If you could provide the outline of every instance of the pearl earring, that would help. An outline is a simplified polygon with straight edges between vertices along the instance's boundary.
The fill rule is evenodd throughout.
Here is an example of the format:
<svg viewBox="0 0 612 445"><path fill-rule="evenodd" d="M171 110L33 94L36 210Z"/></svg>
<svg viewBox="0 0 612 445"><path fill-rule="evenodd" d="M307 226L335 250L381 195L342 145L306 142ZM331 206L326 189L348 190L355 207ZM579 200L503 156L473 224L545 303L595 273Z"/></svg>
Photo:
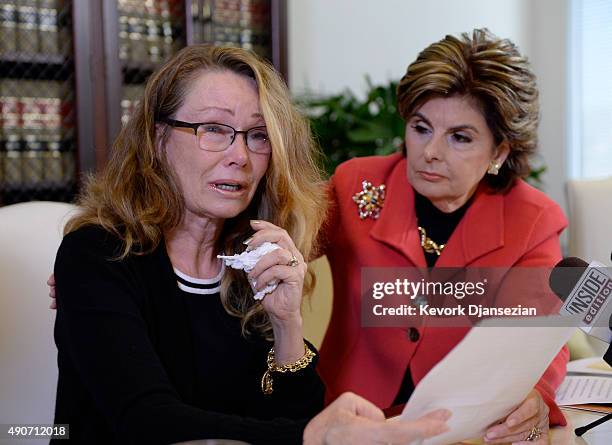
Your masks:
<svg viewBox="0 0 612 445"><path fill-rule="evenodd" d="M488 168L487 173L493 175L497 175L501 166L497 161L491 161Z"/></svg>

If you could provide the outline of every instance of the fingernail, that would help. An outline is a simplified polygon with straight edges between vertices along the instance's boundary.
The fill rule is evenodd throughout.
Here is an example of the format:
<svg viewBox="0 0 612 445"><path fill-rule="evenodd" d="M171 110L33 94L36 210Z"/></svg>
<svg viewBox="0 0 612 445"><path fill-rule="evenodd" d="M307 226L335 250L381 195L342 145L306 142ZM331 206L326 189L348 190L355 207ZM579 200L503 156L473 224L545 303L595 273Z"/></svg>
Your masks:
<svg viewBox="0 0 612 445"><path fill-rule="evenodd" d="M253 236L250 237L244 241L243 240L243 244L247 245L253 240Z"/></svg>
<svg viewBox="0 0 612 445"><path fill-rule="evenodd" d="M257 225L261 223L261 221L257 220L251 220L250 222L255 225Z"/></svg>

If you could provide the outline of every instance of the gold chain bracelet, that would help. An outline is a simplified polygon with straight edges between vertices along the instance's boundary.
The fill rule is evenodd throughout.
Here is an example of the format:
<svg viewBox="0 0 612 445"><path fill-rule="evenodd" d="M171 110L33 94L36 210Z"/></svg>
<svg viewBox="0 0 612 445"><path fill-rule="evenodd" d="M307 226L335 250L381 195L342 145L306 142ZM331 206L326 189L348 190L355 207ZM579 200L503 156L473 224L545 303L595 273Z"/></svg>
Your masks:
<svg viewBox="0 0 612 445"><path fill-rule="evenodd" d="M307 344L304 344L305 348L305 353L301 358L294 362L286 365L278 366L275 360L275 355L274 348L271 348L267 357L267 369L264 374L261 381L261 388L263 393L267 395L272 394L273 390L273 381L272 374L273 372L284 373L289 372L294 373L307 367L312 361L316 354L309 348Z"/></svg>

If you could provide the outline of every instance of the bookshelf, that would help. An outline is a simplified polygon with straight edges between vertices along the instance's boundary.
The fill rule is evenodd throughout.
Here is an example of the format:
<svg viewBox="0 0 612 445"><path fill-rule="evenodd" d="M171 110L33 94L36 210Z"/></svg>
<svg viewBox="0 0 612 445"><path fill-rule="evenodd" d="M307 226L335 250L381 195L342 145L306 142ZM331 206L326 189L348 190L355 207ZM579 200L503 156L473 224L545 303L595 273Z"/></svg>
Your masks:
<svg viewBox="0 0 612 445"><path fill-rule="evenodd" d="M74 97L74 58L71 39L72 18L70 0L21 0L17 1L0 1L0 202L4 205L27 200L70 200L74 195L76 188L76 159Z"/></svg>

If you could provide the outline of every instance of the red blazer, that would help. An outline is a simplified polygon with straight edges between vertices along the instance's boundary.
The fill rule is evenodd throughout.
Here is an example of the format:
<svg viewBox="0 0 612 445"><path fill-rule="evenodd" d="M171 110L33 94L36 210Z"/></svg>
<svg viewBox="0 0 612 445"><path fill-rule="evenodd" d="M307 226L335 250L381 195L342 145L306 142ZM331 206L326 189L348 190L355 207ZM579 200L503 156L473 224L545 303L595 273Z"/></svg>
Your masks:
<svg viewBox="0 0 612 445"><path fill-rule="evenodd" d="M330 182L331 211L322 236L323 250L330 262L333 277L334 293L332 317L320 353L319 370L327 386L327 403L346 391L352 391L363 396L382 408L388 407L394 400L406 369L409 365L415 386L467 333L469 328L424 327L418 329L420 335L416 342L410 339L406 328L361 328L360 283L361 267L427 267L421 246L414 209L414 192L407 179L405 159L400 153L388 156L356 158L339 166ZM541 192L519 180L506 195L486 193L485 187L480 187L472 203L453 233L437 262L437 267L483 267L529 266L552 267L562 258L558 236L568 224L560 207ZM565 424L565 419L554 402L554 392L565 376L569 353L565 346L556 357L536 386L550 408L550 424ZM360 219L353 195L361 190L364 179L376 186L386 184L386 201L378 219Z"/></svg>

